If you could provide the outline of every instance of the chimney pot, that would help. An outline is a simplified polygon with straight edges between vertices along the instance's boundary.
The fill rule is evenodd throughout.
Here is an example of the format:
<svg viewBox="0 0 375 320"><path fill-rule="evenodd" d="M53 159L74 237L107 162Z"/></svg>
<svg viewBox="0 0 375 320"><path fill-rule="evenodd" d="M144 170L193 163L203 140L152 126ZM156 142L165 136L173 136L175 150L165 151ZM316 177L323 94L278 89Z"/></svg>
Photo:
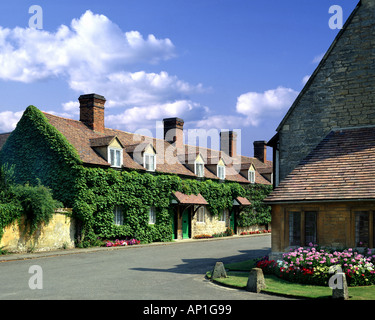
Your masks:
<svg viewBox="0 0 375 320"><path fill-rule="evenodd" d="M91 129L97 132L104 133L104 106L106 99L102 95L94 94L89 94L81 95L78 99L80 103L80 121L87 125Z"/></svg>
<svg viewBox="0 0 375 320"><path fill-rule="evenodd" d="M254 157L258 159L262 162L265 163L267 159L266 155L267 149L267 142L265 141L254 141Z"/></svg>
<svg viewBox="0 0 375 320"><path fill-rule="evenodd" d="M220 150L224 152L230 156L231 157L236 157L237 155L237 133L233 131L222 131L224 132L220 132Z"/></svg>
<svg viewBox="0 0 375 320"><path fill-rule="evenodd" d="M163 119L164 133L164 139L168 142L172 144L178 149L182 149L184 144L183 141L183 127L184 123L183 119L175 117L176 118L169 118Z"/></svg>

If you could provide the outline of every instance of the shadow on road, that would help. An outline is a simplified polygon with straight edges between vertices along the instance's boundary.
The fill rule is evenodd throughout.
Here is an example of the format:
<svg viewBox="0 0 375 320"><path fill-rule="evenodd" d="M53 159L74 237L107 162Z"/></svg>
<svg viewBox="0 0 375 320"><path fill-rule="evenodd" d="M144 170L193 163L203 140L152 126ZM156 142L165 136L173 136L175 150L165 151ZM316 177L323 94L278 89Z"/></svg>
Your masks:
<svg viewBox="0 0 375 320"><path fill-rule="evenodd" d="M182 263L172 268L165 269L161 268L141 268L143 267L131 268L130 270L142 271L151 272L161 272L183 274L201 274L206 272L212 270L216 263L217 262L222 262L226 264L237 262L241 262L247 260L264 257L270 253L270 248L266 248L261 249L249 250L239 250L239 254L234 255L223 258L207 258L185 259L181 259Z"/></svg>

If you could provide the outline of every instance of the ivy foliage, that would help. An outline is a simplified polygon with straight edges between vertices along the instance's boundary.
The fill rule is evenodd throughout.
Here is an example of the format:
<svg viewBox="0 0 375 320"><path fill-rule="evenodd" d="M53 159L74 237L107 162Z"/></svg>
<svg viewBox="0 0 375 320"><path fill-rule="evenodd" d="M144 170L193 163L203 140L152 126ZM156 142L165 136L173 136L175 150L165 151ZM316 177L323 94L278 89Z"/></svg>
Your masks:
<svg viewBox="0 0 375 320"><path fill-rule="evenodd" d="M76 181L79 177L79 170L77 165L81 164L81 161L76 150L58 130L50 124L48 120L42 112L33 106L29 106L24 112L14 131L11 133L2 149L0 156L0 163L7 163L13 165L15 182L19 184L29 183L31 185L44 185L52 190L54 198L58 199L68 206L72 206L72 189L76 185Z"/></svg>
<svg viewBox="0 0 375 320"><path fill-rule="evenodd" d="M188 194L201 194L208 201L208 208L213 215L218 215L225 209L231 209L233 205L233 199L240 195L244 196L244 190L238 183L218 183L210 180L200 181L188 179L184 180L175 175L154 175L147 173L139 173L135 171L120 171L112 169L90 168L83 168L84 172L73 209L74 214L83 224L83 232L82 236L84 241L96 241L93 237L116 238L134 237L144 242L165 241L171 241L173 232L172 225L174 210L171 205L171 201L174 192L178 191ZM116 206L121 207L124 217L123 225L113 224L114 216L114 210ZM156 224L149 224L149 212L151 206L156 208Z"/></svg>
<svg viewBox="0 0 375 320"><path fill-rule="evenodd" d="M263 202L263 201L269 194L272 190L272 185L266 185L252 184L244 187L245 193L245 197L249 199L251 203L251 207L245 207L240 213L237 222L238 226L245 227L249 227L255 225L265 225L271 223L271 207Z"/></svg>
<svg viewBox="0 0 375 320"><path fill-rule="evenodd" d="M47 188L39 184L36 186L13 184L14 179L13 176L13 168L4 165L0 167L0 183L1 187L0 196L0 240L1 238L5 227L24 216L26 225L25 231L28 229L29 235L33 234L40 224L49 222L53 214L55 209L61 207L61 203L53 199L51 191Z"/></svg>
<svg viewBox="0 0 375 320"><path fill-rule="evenodd" d="M255 223L264 224L270 221L270 210L260 202L268 193L270 188L256 185L247 187L234 183L221 183L216 181L183 179L177 175L153 174L104 168L85 167L80 161L77 151L57 129L51 125L43 113L33 106L28 106L16 128L9 137L0 154L0 162L12 164L14 168L14 176L17 183L30 187L41 188L42 184L52 191L52 196L65 206L73 208L73 215L80 225L81 233L77 238L80 245L85 246L95 243L98 237L111 239L133 237L144 242L167 241L172 239L172 225L174 209L170 202L176 190L186 194L201 194L207 200L209 212L214 215L219 215L225 209L232 209L234 199L239 196L246 197L253 203L252 208L244 210L239 216L239 226L249 226ZM114 225L114 208L120 206L125 217L122 225ZM151 206L156 208L156 224L149 224L149 211ZM37 197L30 188L18 194L27 195L37 203ZM28 210L30 205L23 201L23 209ZM40 189L41 194L46 190ZM46 214L43 219L48 219Z"/></svg>
<svg viewBox="0 0 375 320"><path fill-rule="evenodd" d="M54 213L55 209L62 207L62 203L52 198L51 190L44 186L39 183L38 185L32 186L28 184L22 185L15 185L11 188L11 192L16 200L22 208L22 213L25 218L26 228L31 236L39 226L43 223L48 224L52 217Z"/></svg>

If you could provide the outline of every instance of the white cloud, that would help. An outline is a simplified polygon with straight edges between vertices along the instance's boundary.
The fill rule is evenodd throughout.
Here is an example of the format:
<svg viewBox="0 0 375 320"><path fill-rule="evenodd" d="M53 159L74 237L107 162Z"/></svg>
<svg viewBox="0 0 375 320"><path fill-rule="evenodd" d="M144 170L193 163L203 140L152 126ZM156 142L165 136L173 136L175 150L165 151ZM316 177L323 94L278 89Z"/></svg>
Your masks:
<svg viewBox="0 0 375 320"><path fill-rule="evenodd" d="M37 80L55 76L67 76L70 81L84 76L106 74L128 65L143 62L154 63L174 57L174 46L170 39L158 39L153 35L149 35L146 39L137 31L123 32L118 26L103 15L94 14L90 11L86 11L79 19L74 19L69 27L62 24L55 33L31 28L22 28L18 27L11 29L0 27L0 79L11 80L29 83Z"/></svg>
<svg viewBox="0 0 375 320"><path fill-rule="evenodd" d="M106 96L106 108L116 108L121 111L112 110L119 116L108 116L108 123L126 125L123 129L129 130L142 121L160 119L161 116L171 116L188 117L200 116L201 112L196 111L205 109L190 100L189 94L205 91L201 84L192 85L164 71L157 73L147 73L146 71L130 72L130 66L133 71L139 63L155 64L161 61L175 57L175 48L170 39L158 39L152 34L144 37L137 31L123 32L118 25L112 22L105 16L86 11L79 19L73 19L70 26L61 25L56 32L17 27L13 29L0 28L0 79L28 83L52 77L59 77L67 81L70 87L80 94L91 93L97 93ZM63 113L59 112L51 112L58 115L71 116L79 114L79 105L77 101L68 101L62 104Z"/></svg>
<svg viewBox="0 0 375 320"><path fill-rule="evenodd" d="M241 127L245 124L244 121L244 117L239 116L235 115L212 115L204 118L200 120L194 122L194 126L198 128L206 128L227 129L231 130L234 128Z"/></svg>
<svg viewBox="0 0 375 320"><path fill-rule="evenodd" d="M313 58L312 63L316 64L320 63L320 62L324 56L325 54L326 53L321 53L323 54L320 54L314 57L314 60Z"/></svg>
<svg viewBox="0 0 375 320"><path fill-rule="evenodd" d="M160 121L164 118L175 117L182 117L184 121L188 121L192 118L202 118L207 111L207 108L203 107L199 104L193 102L189 100L180 100L174 102L137 107L129 108L119 114L106 116L105 120L106 122L106 126L112 128L117 129L125 127L132 132L141 128L152 129L156 127L156 122Z"/></svg>
<svg viewBox="0 0 375 320"><path fill-rule="evenodd" d="M302 84L305 85L308 81L310 79L311 75L308 75L304 76L302 80Z"/></svg>
<svg viewBox="0 0 375 320"><path fill-rule="evenodd" d="M255 126L259 125L260 121L267 118L277 117L286 112L286 111L291 105L299 93L292 89L283 87L279 87L276 89L268 90L262 93L252 92L245 93L238 97L236 108L237 112L246 116L245 124Z"/></svg>
<svg viewBox="0 0 375 320"><path fill-rule="evenodd" d="M17 112L7 111L3 111L5 112L0 112L0 132L10 132L14 130L17 124L23 113L23 111Z"/></svg>
<svg viewBox="0 0 375 320"><path fill-rule="evenodd" d="M153 104L161 104L178 100L186 100L189 94L204 91L203 87L200 85L193 86L186 82L178 79L178 77L169 75L167 72L163 71L159 73L146 73L145 71L133 72L122 71L108 74L104 77L97 78L93 77L83 77L72 82L71 87L75 90L83 92L96 92L102 94L110 99L107 103L107 107L118 107L141 106Z"/></svg>

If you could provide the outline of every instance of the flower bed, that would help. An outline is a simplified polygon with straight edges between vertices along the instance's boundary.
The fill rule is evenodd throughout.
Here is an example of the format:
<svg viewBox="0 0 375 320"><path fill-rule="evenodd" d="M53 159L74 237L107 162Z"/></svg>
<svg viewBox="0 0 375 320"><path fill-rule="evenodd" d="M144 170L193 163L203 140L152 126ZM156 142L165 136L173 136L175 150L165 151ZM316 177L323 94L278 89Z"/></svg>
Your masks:
<svg viewBox="0 0 375 320"><path fill-rule="evenodd" d="M310 244L309 248L300 247L290 251L289 253L285 253L282 260L269 260L267 256L257 262L256 267L263 269L264 273L272 274L289 281L305 284L322 285L327 285L330 278L339 267L345 273L347 280L348 286L354 286L375 285L375 255L368 249L361 253L350 248L340 251L319 248L315 245Z"/></svg>
<svg viewBox="0 0 375 320"><path fill-rule="evenodd" d="M240 233L240 235L249 235L258 234L267 233L271 233L271 230L257 230L255 231L245 231Z"/></svg>
<svg viewBox="0 0 375 320"><path fill-rule="evenodd" d="M105 245L103 246L110 247L122 246L135 245L140 244L140 241L135 239L127 240L120 240L116 239L115 241L105 241Z"/></svg>
<svg viewBox="0 0 375 320"><path fill-rule="evenodd" d="M213 236L211 235L205 234L202 234L194 236L194 239L200 239L213 238Z"/></svg>

